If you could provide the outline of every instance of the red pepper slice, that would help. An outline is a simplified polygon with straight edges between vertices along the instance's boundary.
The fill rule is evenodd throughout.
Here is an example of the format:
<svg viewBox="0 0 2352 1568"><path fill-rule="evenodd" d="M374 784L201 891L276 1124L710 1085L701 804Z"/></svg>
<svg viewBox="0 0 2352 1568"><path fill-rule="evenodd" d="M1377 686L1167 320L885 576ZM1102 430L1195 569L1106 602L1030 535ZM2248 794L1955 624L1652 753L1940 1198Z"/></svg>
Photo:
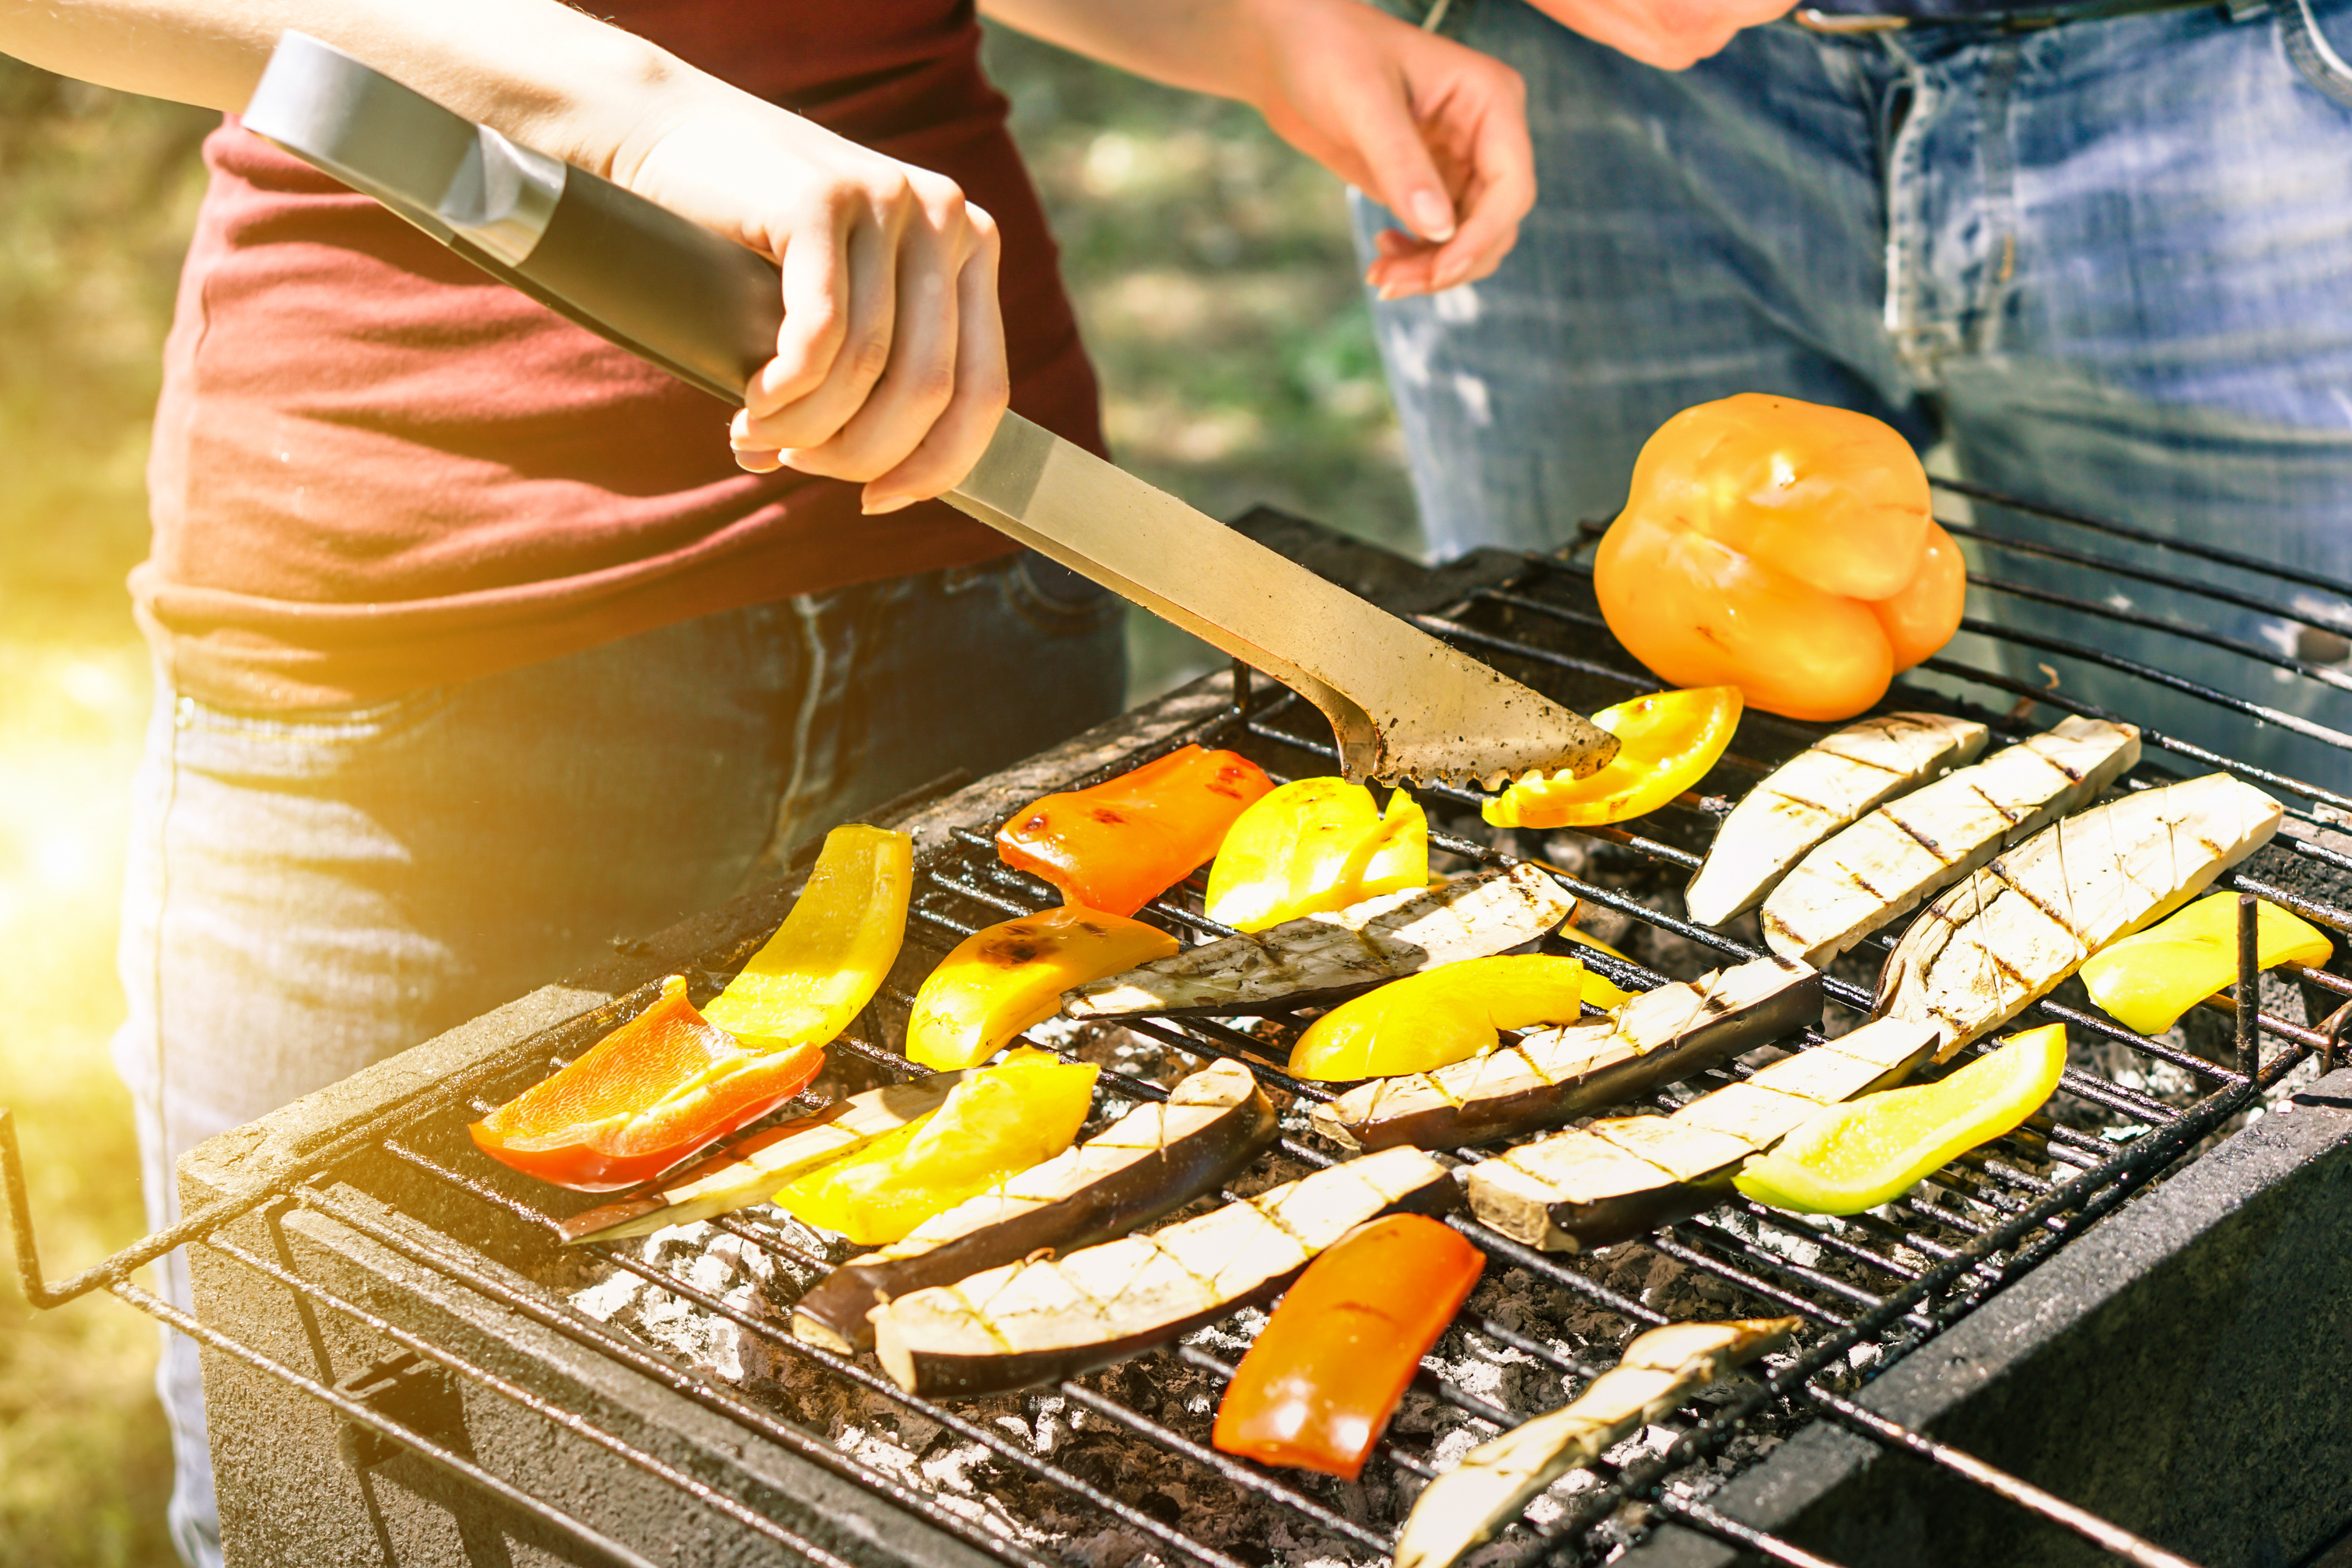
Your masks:
<svg viewBox="0 0 2352 1568"><path fill-rule="evenodd" d="M1014 815L996 835L1000 858L1009 866L1033 873L1060 889L1071 902L1128 917L1213 858L1227 831L1244 808L1276 786L1258 766L1231 751L1207 751L1194 743L1089 789L1046 795Z"/></svg>
<svg viewBox="0 0 2352 1568"><path fill-rule="evenodd" d="M1399 1215L1373 1221L1316 1258L1290 1289L1239 1366L1221 1405L1212 1437L1216 1449L1266 1463L1356 1479L1424 1355L1444 1331L1481 1275L1486 1257L1449 1226L1423 1215Z"/></svg>
<svg viewBox="0 0 2352 1568"><path fill-rule="evenodd" d="M758 1119L805 1087L824 1061L821 1045L767 1051L745 1050L733 1036L711 1024L688 1002L685 979L671 976L655 1005L598 1042L571 1064L468 1128L476 1143L495 1159L549 1183L587 1192L618 1191L648 1179L709 1142Z"/></svg>

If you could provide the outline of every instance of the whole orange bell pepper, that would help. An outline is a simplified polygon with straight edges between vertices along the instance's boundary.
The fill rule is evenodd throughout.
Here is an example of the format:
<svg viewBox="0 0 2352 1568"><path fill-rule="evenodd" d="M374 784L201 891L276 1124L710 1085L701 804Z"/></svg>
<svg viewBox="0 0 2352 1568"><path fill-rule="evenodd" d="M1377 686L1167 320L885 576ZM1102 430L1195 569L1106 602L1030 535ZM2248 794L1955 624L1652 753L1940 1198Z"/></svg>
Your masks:
<svg viewBox="0 0 2352 1568"><path fill-rule="evenodd" d="M1064 991L1177 952L1180 945L1171 935L1142 922L1077 905L1066 906L983 928L953 949L923 982L915 998L907 1029L907 1057L917 1064L946 1071L971 1068L1057 1011Z"/></svg>
<svg viewBox="0 0 2352 1568"><path fill-rule="evenodd" d="M1486 1257L1448 1226L1424 1215L1399 1215L1373 1221L1316 1258L1284 1297L1241 1363L1223 1399L1213 1432L1213 1446L1222 1451L1272 1464L1356 1479L1427 1352L1445 1330L1482 1274Z"/></svg>
<svg viewBox="0 0 2352 1568"><path fill-rule="evenodd" d="M823 1066L824 1052L819 1044L776 1051L747 1050L734 1037L712 1025L688 1002L685 979L672 975L654 1005L611 1033L568 1066L467 1129L478 1145L496 1160L544 1181L585 1192L614 1191L646 1181L709 1142L764 1115L804 1087Z"/></svg>
<svg viewBox="0 0 2352 1568"><path fill-rule="evenodd" d="M1880 699L1894 675L1935 653L1955 634L1965 605L1965 568L1953 541L1930 516L1927 479L1910 446L1891 427L1866 416L1774 395L1748 394L1688 408L1664 424L1639 454L1627 503L1603 540L1595 563L1595 589L1609 628L1642 663L1675 686L1738 685L1749 705L1791 718L1822 721L1852 717Z"/></svg>
<svg viewBox="0 0 2352 1568"><path fill-rule="evenodd" d="M1046 795L1014 814L995 837L1000 858L1008 865L1038 876L1059 889L1070 901L1122 916L1129 916L1213 858L1229 827L1246 807L1276 786L1258 766L1231 751L1206 751L1195 743L1088 789Z"/></svg>
<svg viewBox="0 0 2352 1568"><path fill-rule="evenodd" d="M804 1087L824 1063L824 1049L871 999L898 955L911 887L911 840L905 834L852 824L829 833L800 897L776 932L704 1012L690 1005L683 979L671 977L653 1007L619 1027L561 1070L468 1129L478 1145L500 1162L551 1183L584 1191L612 1191L645 1181L703 1145L763 1115Z"/></svg>

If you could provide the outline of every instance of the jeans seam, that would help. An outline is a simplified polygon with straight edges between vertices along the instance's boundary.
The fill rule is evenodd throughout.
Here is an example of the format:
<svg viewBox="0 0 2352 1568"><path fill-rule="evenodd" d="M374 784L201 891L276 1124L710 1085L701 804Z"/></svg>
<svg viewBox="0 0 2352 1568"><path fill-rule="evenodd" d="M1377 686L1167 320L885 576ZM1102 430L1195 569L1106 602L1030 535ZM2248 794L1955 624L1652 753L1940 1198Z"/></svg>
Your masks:
<svg viewBox="0 0 2352 1568"><path fill-rule="evenodd" d="M2009 122L2013 89L2021 66L2022 41L2012 37L1998 40L1987 62L1982 90L1979 144L1984 150L1984 188L1981 200L1994 244L1982 262L1982 282L1978 293L1972 348L1979 355L1999 352L2003 303L2015 275L2020 226L2014 198L2014 168Z"/></svg>
<svg viewBox="0 0 2352 1568"><path fill-rule="evenodd" d="M2352 66L2344 61L2320 29L2308 0L2284 0L2273 7L2284 48L2307 83L2338 104L2352 110Z"/></svg>

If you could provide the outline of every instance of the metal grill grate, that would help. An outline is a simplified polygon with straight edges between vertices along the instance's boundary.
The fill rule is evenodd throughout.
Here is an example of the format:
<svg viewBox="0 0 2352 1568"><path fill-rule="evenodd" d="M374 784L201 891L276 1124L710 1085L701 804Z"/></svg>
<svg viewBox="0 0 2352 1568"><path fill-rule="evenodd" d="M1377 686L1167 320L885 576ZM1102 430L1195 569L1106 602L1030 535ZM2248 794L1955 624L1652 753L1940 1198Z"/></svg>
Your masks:
<svg viewBox="0 0 2352 1568"><path fill-rule="evenodd" d="M1708 1506L1706 1460L1755 1424L1817 1418L1978 1485L2137 1564L2182 1560L1844 1397L1856 1370L1891 1366L2186 1159L2310 1055L2333 1060L2352 1020L2352 982L2334 973L2296 973L2330 1015L2316 1027L2215 999L2236 1026L2232 1059L2217 1062L2052 999L2037 1008L2132 1070L2069 1067L2051 1115L1969 1157L1883 1214L1816 1226L1738 1199L1633 1243L1711 1282L1742 1310L1795 1314L1808 1325L1795 1347L1752 1384L1689 1406L1508 1535L1514 1563L1596 1561L1608 1548L1596 1531L1631 1504L1780 1563L1822 1561ZM791 1559L848 1568L840 1552L561 1403L223 1234L245 1214L310 1210L882 1499L998 1561L1035 1568L1058 1559L847 1453L760 1399L712 1378L664 1345L583 1312L564 1291L488 1264L499 1247L475 1233L555 1237L564 1197L520 1181L473 1152L461 1124L566 1060L652 997L649 988L494 1056L373 1119L338 1129L289 1171L53 1288L41 1282L13 1130L0 1110L0 1152L21 1279L37 1306L103 1288L210 1347L330 1405L354 1427L408 1450L595 1555L635 1565L643 1554L398 1415L397 1402L324 1382L155 1300L128 1276L172 1247L191 1242L398 1348L375 1372L388 1387L437 1368L676 1489L683 1504ZM625 1244L591 1249L604 1264L725 1321L782 1359L975 1444L996 1463L1143 1538L1170 1563L1259 1568L1025 1441L953 1406L907 1395L866 1364L799 1342L695 1262ZM1580 567L1540 555L1417 620L1428 629L1584 710L1657 686L1607 637ZM1696 865L1727 800L1694 792L1641 824L1537 843L1433 831L1432 846L1465 864L1538 860L1586 903L1731 963L1761 950L1653 907ZM1203 1480L1310 1525L1346 1556L1384 1560L1393 1530L1351 1508L1339 1488L1219 1455L1184 1424L1137 1407L1098 1373L1051 1391L1108 1429L1180 1458ZM2352 867L2326 833L2352 799L2150 731L2145 742L2200 768L2221 766L2289 798L2290 832L2222 885L2270 898L2340 933L2352 916L2328 891ZM940 951L981 926L1057 903L1053 889L1002 866L986 834L963 827L919 868L908 941ZM1143 1018L1127 1027L1181 1060L1238 1057L1290 1104L1272 1165L1291 1173L1332 1163L1298 1112L1330 1091L1280 1070L1302 1019L1276 1012L1260 1022ZM1229 706L1099 770L1104 777L1190 742L1244 750L1280 779L1331 771L1335 753L1313 709L1234 668ZM1608 1258L1544 1255L1459 1216L1450 1221L1494 1259L1630 1331L1666 1321L1666 1313L1609 1280ZM1572 1391L1614 1359L1605 1345L1572 1349L1485 1310L1475 1295L1446 1342L1509 1352ZM2259 722L2280 722L2276 710L2101 649L1972 620L1967 628L2001 641L2096 664ZM348 1162L384 1154L444 1194L444 1235L423 1237L341 1182ZM715 1221L715 1230L804 1286L835 1261L793 1230L746 1212ZM1732 795L1824 728L1749 714L1734 753L1707 782ZM2021 739L2028 702L2078 714L2102 710L1997 671L1937 658L1923 668L1968 692L2021 700L1994 731ZM2176 634L2307 680L2352 688L2342 672L2304 658L2080 600L2067 609ZM870 1011L834 1048L880 1076L914 1075L889 1041L887 1004ZM1425 1370L1416 1386L1485 1436L1516 1418L1485 1394ZM1189 942L1229 933L1201 913L1197 879L1143 914ZM1857 1016L1870 1001L1853 969L1892 943L1887 932L1824 978L1832 1008ZM1157 1354L1222 1384L1230 1358L1200 1336ZM1549 940L1632 989L1663 984L1664 973ZM1373 1464L1424 1479L1439 1468L1424 1450L1391 1436ZM1165 1098L1154 1077L1108 1065L1100 1080L1109 1096ZM1649 1099L1663 1109L1745 1074L1737 1062ZM1978 545L2031 563L2053 548L1977 529ZM2106 570L2195 594L2198 584L2074 552ZM753 943L709 955L697 994L712 991ZM1475 820L1475 795L1438 789L1424 803ZM2036 585L1983 575L1979 587L2050 602ZM2352 740L2294 719L2287 727L2352 755ZM2121 526L2042 513L2095 535L2140 540ZM2259 608L2326 631L2347 616ZM2352 600L2347 587L2283 572L2274 577ZM2186 1089L2155 1090L2159 1063ZM1897 687L1905 705L1948 705ZM2149 787L2147 765L2119 787Z"/></svg>

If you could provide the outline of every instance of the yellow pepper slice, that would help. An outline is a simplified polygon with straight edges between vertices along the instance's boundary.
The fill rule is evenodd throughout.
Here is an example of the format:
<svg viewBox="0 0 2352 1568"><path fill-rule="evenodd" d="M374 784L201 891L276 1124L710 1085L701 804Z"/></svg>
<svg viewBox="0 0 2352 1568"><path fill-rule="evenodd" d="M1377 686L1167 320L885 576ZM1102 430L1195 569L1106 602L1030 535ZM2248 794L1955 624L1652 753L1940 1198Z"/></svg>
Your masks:
<svg viewBox="0 0 2352 1568"><path fill-rule="evenodd" d="M1057 1012L1065 990L1178 952L1177 939L1143 922L1072 904L984 928L954 948L919 986L910 1013L906 1051L910 1061L944 1071L971 1068L992 1055L1026 1029Z"/></svg>
<svg viewBox="0 0 2352 1568"><path fill-rule="evenodd" d="M1620 987L1602 974L1588 969L1583 986L1583 1002L1604 1010L1612 1010L1638 994ZM1589 947L1627 963L1634 962L1616 948L1564 923L1557 931L1559 936L1574 944Z"/></svg>
<svg viewBox="0 0 2352 1568"><path fill-rule="evenodd" d="M829 1043L864 1008L888 973L902 944L912 880L912 841L906 833L848 824L829 832L801 896L774 934L702 1013L706 1020L735 1036L750 1049L772 1049Z"/></svg>
<svg viewBox="0 0 2352 1568"><path fill-rule="evenodd" d="M2234 983L2237 975L2237 894L2223 892L2197 900L2155 926L2115 942L2087 960L2078 972L2094 1002L2125 1026L2143 1035L2157 1035L2173 1026L2197 1003ZM2287 961L2323 966L2334 953L2331 940L2316 927L2269 900L2257 900L2258 962L2264 970Z"/></svg>
<svg viewBox="0 0 2352 1568"><path fill-rule="evenodd" d="M1251 933L1307 914L1339 910L1381 894L1425 886L1428 881L1428 826L1425 814L1404 789L1394 790L1383 816L1367 787L1327 776L1284 784L1249 805L1228 830L1209 874L1204 909L1209 918Z"/></svg>
<svg viewBox="0 0 2352 1568"><path fill-rule="evenodd" d="M1287 1069L1295 1078L1340 1081L1426 1071L1496 1048L1499 1031L1579 1019L1586 972L1578 959L1549 955L1503 955L1460 961L1402 978L1340 1005L1312 1023L1291 1051Z"/></svg>
<svg viewBox="0 0 2352 1568"><path fill-rule="evenodd" d="M926 1220L1070 1148L1087 1115L1097 1068L1063 1063L1049 1053L1022 1047L998 1067L976 1070L959 1082L938 1110L852 1152L803 1173L776 1194L774 1201L800 1219L865 1247L900 1240Z"/></svg>
<svg viewBox="0 0 2352 1568"><path fill-rule="evenodd" d="M1484 820L1495 826L1544 828L1608 825L1647 815L1697 784L1728 746L1743 709L1740 689L1733 685L1661 692L1619 704L1592 714L1593 722L1621 739L1621 750L1609 764L1581 780L1562 773L1517 784L1482 806Z"/></svg>
<svg viewBox="0 0 2352 1568"><path fill-rule="evenodd" d="M1895 1198L1958 1155L2017 1128L2054 1093L2067 1059L2063 1025L2052 1025L2016 1035L1994 1051L1933 1083L1887 1089L1826 1110L1801 1125L1767 1153L1747 1161L1734 1180L1737 1189L1753 1200L1785 1210L1838 1215L1859 1213Z"/></svg>

